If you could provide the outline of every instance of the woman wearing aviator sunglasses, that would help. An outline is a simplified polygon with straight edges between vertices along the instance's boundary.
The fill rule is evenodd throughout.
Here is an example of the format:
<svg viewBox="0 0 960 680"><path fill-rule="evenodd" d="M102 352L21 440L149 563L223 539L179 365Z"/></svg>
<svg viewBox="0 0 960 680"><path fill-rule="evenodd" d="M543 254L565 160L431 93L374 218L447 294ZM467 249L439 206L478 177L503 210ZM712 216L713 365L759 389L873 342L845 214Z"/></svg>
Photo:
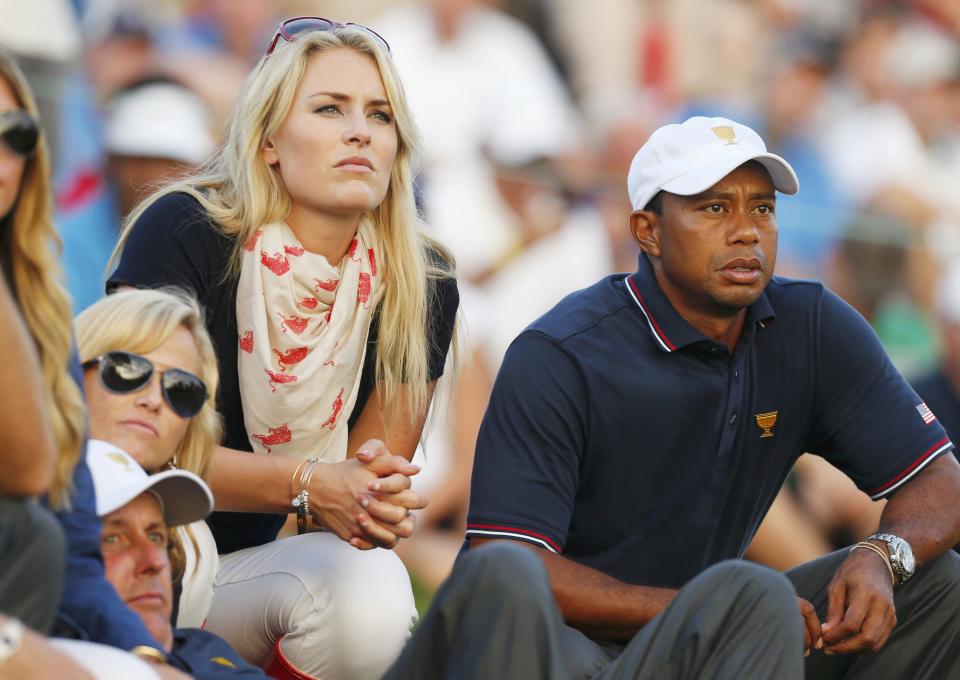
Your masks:
<svg viewBox="0 0 960 680"><path fill-rule="evenodd" d="M125 291L106 297L85 310L75 319L78 347L84 370L84 391L88 403L89 437L109 442L128 452L149 474L174 465L203 477L207 476L213 451L222 434L221 423L210 395L218 389L217 359L198 304L188 295L178 289ZM175 556L182 556L183 590L176 624L182 627L202 627L213 598L213 583L218 565L215 544L205 522L196 522L170 536L177 541ZM207 559L198 559L198 553L207 553Z"/></svg>
<svg viewBox="0 0 960 680"><path fill-rule="evenodd" d="M426 502L410 490L410 463L451 340L458 301L450 257L421 230L414 201L413 176L420 142L384 40L363 27L303 16L283 23L239 96L223 146L200 175L161 190L133 212L115 254L118 264L107 288L176 285L191 290L208 311L207 325L215 346L222 381L216 404L224 419L225 435L211 462L210 479L219 511L210 520L221 562L206 628L221 635L252 663L272 663L270 673L299 673L331 679L379 677L402 647L416 614L407 573L393 552L353 548L391 547L414 530L410 512ZM275 540L287 514L296 514L299 525L328 531Z"/></svg>

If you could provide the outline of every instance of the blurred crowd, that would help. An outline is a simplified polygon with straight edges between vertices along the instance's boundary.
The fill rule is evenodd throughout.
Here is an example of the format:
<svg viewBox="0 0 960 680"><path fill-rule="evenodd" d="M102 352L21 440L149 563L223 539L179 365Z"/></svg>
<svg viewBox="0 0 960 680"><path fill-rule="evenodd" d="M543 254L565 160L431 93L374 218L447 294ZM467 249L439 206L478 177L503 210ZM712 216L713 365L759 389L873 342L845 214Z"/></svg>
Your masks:
<svg viewBox="0 0 960 680"><path fill-rule="evenodd" d="M869 319L896 363L950 429L960 377L960 116L960 0L592 0L420 0L35 0L0 4L0 43L15 53L37 96L53 159L57 229L63 242L62 261L75 315L99 299L109 258L125 216L153 187L200 166L219 143L226 118L245 75L263 52L280 18L313 14L371 26L389 42L426 144L417 189L424 220L455 254L462 301L464 363L446 406L435 408L429 437L419 455L427 462L419 487L432 498L415 537L397 550L428 590L445 578L461 542L474 440L496 370L512 337L562 297L610 272L634 270L638 249L628 236L625 179L632 155L656 126L698 114L730 116L751 126L798 171L800 194L778 199L779 274L821 279ZM781 568L869 534L880 511L811 457L803 458L752 554ZM786 532L807 538L781 550L776 537Z"/></svg>

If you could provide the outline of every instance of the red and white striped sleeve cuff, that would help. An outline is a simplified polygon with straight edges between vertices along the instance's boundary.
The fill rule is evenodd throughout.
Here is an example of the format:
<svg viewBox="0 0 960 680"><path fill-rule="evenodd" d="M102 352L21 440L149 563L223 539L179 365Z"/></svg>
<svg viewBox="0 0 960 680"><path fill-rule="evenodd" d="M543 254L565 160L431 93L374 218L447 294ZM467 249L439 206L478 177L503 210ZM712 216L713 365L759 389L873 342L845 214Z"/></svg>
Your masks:
<svg viewBox="0 0 960 680"><path fill-rule="evenodd" d="M554 540L544 534L520 528L496 524L476 523L468 523L466 531L466 537L479 536L493 538L502 538L525 541L539 546L558 554L562 552L561 546Z"/></svg>
<svg viewBox="0 0 960 680"><path fill-rule="evenodd" d="M906 483L940 455L954 447L949 438L944 438L933 445L896 476L884 484L870 491L869 494L872 500L878 500L886 497Z"/></svg>

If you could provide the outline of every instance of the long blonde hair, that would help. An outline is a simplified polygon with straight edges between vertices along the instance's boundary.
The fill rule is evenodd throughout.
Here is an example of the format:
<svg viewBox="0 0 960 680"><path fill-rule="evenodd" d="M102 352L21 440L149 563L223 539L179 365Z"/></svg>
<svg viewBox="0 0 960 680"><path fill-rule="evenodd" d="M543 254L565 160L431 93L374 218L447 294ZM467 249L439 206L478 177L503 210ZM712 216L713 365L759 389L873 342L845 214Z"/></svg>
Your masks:
<svg viewBox="0 0 960 680"><path fill-rule="evenodd" d="M224 234L233 239L230 274L237 275L243 246L261 225L283 220L290 210L290 199L277 170L269 166L260 155L265 140L279 129L291 108L311 56L328 48L347 47L371 57L378 67L397 127L398 149L385 199L369 216L383 245L383 292L378 309L379 331L376 360L376 382L384 391L384 409L406 403L411 422L425 415L428 405L429 310L437 293L437 279L453 277L453 256L424 231L414 201L413 179L421 156L420 141L395 65L375 39L362 29L346 26L334 30L300 34L293 43L279 42L274 52L261 60L247 78L229 122L224 144L196 176L169 186L145 200L131 214L112 258L117 262L130 233L145 210L161 196L175 192L186 192L199 202ZM397 399L401 385L409 389L407 400Z"/></svg>
<svg viewBox="0 0 960 680"><path fill-rule="evenodd" d="M55 508L68 508L74 468L81 454L85 427L85 411L81 390L67 370L72 349L70 300L59 280L61 272L58 262L60 241L54 227L48 146L41 135L34 153L26 161L18 197L9 216L3 218L8 222L9 250L5 255L19 307L38 350L42 372L42 379L58 456L54 477L49 490L49 504ZM23 109L39 121L38 108L26 81L11 55L0 49L0 74L10 85Z"/></svg>
<svg viewBox="0 0 960 680"><path fill-rule="evenodd" d="M196 301L186 292L171 287L149 290L124 290L102 299L81 313L75 320L79 353L82 361L87 362L109 351L126 351L145 354L156 350L180 327L187 329L192 335L201 359L201 378L207 387L209 397L199 413L191 419L184 436L177 448L174 462L176 466L204 477L208 471L215 446L220 442L222 427L215 405L215 397L218 387L218 366L213 345L205 325L202 310Z"/></svg>

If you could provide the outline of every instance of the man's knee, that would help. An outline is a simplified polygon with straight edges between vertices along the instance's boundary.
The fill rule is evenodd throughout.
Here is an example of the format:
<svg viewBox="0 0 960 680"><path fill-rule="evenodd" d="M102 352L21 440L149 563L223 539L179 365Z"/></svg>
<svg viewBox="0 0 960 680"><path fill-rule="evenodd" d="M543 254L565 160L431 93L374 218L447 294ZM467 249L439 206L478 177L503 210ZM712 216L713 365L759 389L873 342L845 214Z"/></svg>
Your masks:
<svg viewBox="0 0 960 680"><path fill-rule="evenodd" d="M505 541L497 541L471 549L458 561L452 579L462 583L476 596L493 597L511 600L524 599L535 595L538 589L548 584L548 578L542 562L533 550Z"/></svg>
<svg viewBox="0 0 960 680"><path fill-rule="evenodd" d="M698 579L702 588L708 592L714 592L721 596L731 597L731 606L757 612L758 615L792 616L798 618L795 591L788 579L781 573L748 561L740 560L728 560L714 565L702 573Z"/></svg>

